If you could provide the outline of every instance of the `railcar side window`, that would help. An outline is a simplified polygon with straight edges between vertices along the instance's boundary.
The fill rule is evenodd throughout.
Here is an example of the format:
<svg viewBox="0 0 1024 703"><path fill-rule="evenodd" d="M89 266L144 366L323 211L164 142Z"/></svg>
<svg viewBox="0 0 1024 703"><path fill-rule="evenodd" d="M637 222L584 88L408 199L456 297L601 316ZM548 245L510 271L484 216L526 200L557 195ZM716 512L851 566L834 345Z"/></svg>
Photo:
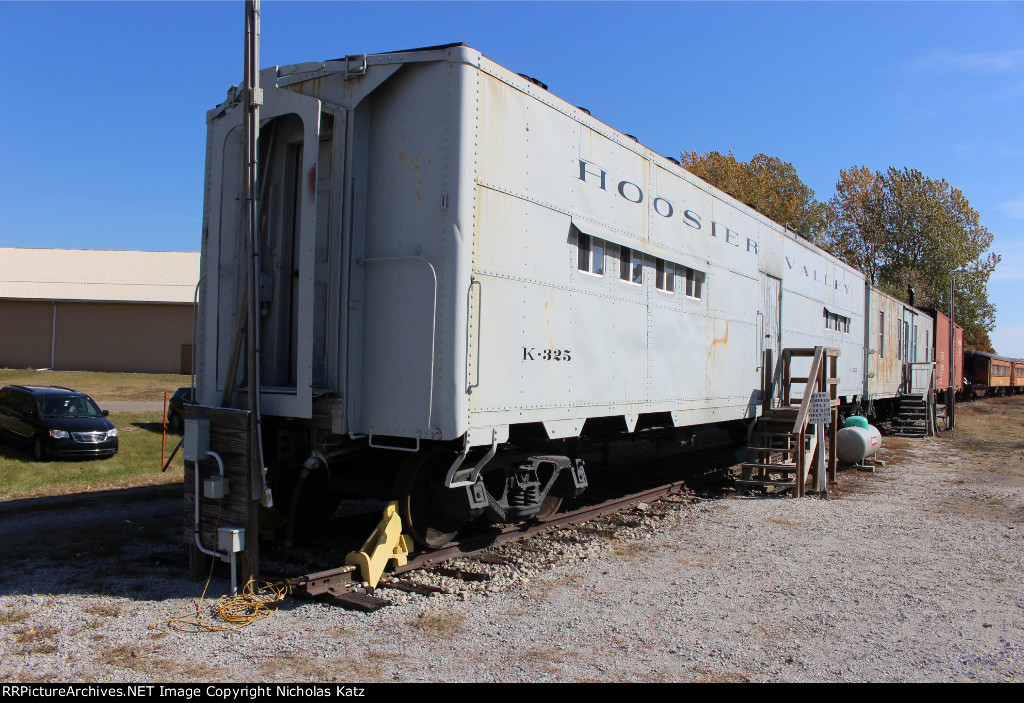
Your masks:
<svg viewBox="0 0 1024 703"><path fill-rule="evenodd" d="M826 329L834 330L845 333L849 333L850 329L850 318L828 311L826 307L823 312Z"/></svg>
<svg viewBox="0 0 1024 703"><path fill-rule="evenodd" d="M680 272L681 277L685 275L686 282L685 293L687 297L698 299L702 298L702 292L704 277L704 273L685 267Z"/></svg>
<svg viewBox="0 0 1024 703"><path fill-rule="evenodd" d="M879 331L879 343L878 352L880 358L884 358L885 346L885 316L884 312L880 312Z"/></svg>
<svg viewBox="0 0 1024 703"><path fill-rule="evenodd" d="M590 236L581 232L578 236L578 269L583 272L593 274L599 276L603 276L604 270L604 251L605 245L604 241Z"/></svg>
<svg viewBox="0 0 1024 703"><path fill-rule="evenodd" d="M643 261L643 255L626 247L620 247L620 279L628 283L635 284L642 284Z"/></svg>
<svg viewBox="0 0 1024 703"><path fill-rule="evenodd" d="M673 265L665 260L659 258L655 260L656 288L669 293L674 292Z"/></svg>
<svg viewBox="0 0 1024 703"><path fill-rule="evenodd" d="M675 293L675 278L680 277L686 296L697 300L702 299L705 273L659 258L646 255L642 252L622 245L616 245L577 231L578 253L577 263L579 271L603 276L604 256L613 257L617 246L619 275L620 280L631 285L642 285L644 281L644 268L649 267L654 268L654 283L656 289L668 293Z"/></svg>

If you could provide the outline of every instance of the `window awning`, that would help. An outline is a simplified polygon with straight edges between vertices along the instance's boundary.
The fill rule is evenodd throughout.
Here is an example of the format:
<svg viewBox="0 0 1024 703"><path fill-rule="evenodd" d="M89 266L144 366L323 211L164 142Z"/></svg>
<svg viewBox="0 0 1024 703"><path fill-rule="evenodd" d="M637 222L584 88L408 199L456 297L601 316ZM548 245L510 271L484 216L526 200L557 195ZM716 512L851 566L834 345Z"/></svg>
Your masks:
<svg viewBox="0 0 1024 703"><path fill-rule="evenodd" d="M691 255L685 254L642 239L639 235L615 229L603 224L574 215L571 220L573 226L582 233L597 238L643 253L649 256L703 271L707 269L707 263Z"/></svg>

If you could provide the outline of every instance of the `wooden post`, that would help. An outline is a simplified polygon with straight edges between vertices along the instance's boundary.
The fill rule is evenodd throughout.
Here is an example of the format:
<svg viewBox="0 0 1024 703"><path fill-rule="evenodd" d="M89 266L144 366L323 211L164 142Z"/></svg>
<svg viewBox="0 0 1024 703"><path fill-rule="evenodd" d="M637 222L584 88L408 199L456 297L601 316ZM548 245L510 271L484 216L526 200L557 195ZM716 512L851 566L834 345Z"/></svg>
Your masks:
<svg viewBox="0 0 1024 703"><path fill-rule="evenodd" d="M955 428L955 386L950 386L946 392L946 405L947 429L951 430Z"/></svg>
<svg viewBox="0 0 1024 703"><path fill-rule="evenodd" d="M829 435L829 454L828 479L834 483L837 479L837 439L838 408L833 408L831 412L831 419Z"/></svg>
<svg viewBox="0 0 1024 703"><path fill-rule="evenodd" d="M194 543L189 545L188 549L189 565L189 578L194 581L204 581L207 577L209 573L210 563L210 557L200 551Z"/></svg>
<svg viewBox="0 0 1024 703"><path fill-rule="evenodd" d="M808 469L806 461L806 432L802 429L799 433L798 440L796 485L796 489L794 493L794 497L803 497L805 493L805 485L808 473Z"/></svg>
<svg viewBox="0 0 1024 703"><path fill-rule="evenodd" d="M258 576L258 547L259 503L252 500L251 472L251 447L248 440L249 426L249 412L242 410L187 405L184 410L187 418L207 418L210 422L209 448L219 456L224 464L224 474L230 484L227 495L220 501L203 497L203 480L219 474L219 464L212 458L196 462L190 461L185 462L183 539L189 548L190 577L205 580L209 567L209 557L195 546L195 501L199 501L200 542L206 550L217 550L217 527L234 526L246 528L244 549L238 556L238 579L241 584ZM197 470L199 479L198 496L195 488Z"/></svg>
<svg viewBox="0 0 1024 703"><path fill-rule="evenodd" d="M814 484L819 494L827 497L827 484L828 472L825 463L825 428L823 423L815 423L816 448L814 465L816 467L814 480Z"/></svg>
<svg viewBox="0 0 1024 703"><path fill-rule="evenodd" d="M790 384L791 372L790 368L791 358L790 350L787 349L782 352L783 369L781 406L787 409L790 405Z"/></svg>

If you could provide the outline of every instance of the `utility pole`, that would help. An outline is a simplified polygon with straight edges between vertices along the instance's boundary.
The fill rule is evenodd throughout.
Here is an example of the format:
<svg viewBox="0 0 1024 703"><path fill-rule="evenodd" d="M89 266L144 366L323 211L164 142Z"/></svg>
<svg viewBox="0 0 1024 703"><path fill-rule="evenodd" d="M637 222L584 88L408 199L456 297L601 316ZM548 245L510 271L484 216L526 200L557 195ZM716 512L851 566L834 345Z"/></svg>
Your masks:
<svg viewBox="0 0 1024 703"><path fill-rule="evenodd" d="M955 287L955 278L957 274L965 274L968 272L964 269L957 269L950 272L950 313L949 326L950 330L949 335L950 373L950 387L947 413L949 428L952 429L955 425L955 390L957 383L957 374L955 347L955 305L954 301Z"/></svg>
<svg viewBox="0 0 1024 703"><path fill-rule="evenodd" d="M245 44L244 59L246 92L245 143L245 225L246 257L248 267L247 288L247 394L249 414L250 482L251 489L250 502L260 501L264 480L260 409L259 306L260 256L259 250L257 189L258 167L258 145L260 110L263 100L259 79L260 0L245 0ZM259 508L257 504L251 504L247 529L248 538L246 548L248 558L242 566L245 580L258 578L258 560Z"/></svg>

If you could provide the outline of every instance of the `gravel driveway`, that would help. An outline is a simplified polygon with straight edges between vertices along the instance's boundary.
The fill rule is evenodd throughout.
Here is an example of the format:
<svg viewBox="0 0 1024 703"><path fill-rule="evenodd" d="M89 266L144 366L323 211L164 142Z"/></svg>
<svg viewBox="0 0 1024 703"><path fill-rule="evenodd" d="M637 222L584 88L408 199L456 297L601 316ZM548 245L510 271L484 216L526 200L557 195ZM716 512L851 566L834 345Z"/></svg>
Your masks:
<svg viewBox="0 0 1024 703"><path fill-rule="evenodd" d="M447 583L453 594L428 597L380 589L397 604L368 615L291 599L273 616L235 632L192 634L151 630L149 624L192 611L203 585L187 581L180 569L149 564L145 555L180 540L181 499L152 496L143 511L113 502L105 512L86 506L0 512L6 567L0 577L0 681L731 681L1024 681L1024 444L1014 453L971 446L947 434L932 440L890 440L885 466L872 475L844 471L835 499L685 498L657 502L554 537L503 547L500 554L529 559L531 566L493 565L491 581ZM214 598L224 593L226 583L215 578L209 589Z"/></svg>

